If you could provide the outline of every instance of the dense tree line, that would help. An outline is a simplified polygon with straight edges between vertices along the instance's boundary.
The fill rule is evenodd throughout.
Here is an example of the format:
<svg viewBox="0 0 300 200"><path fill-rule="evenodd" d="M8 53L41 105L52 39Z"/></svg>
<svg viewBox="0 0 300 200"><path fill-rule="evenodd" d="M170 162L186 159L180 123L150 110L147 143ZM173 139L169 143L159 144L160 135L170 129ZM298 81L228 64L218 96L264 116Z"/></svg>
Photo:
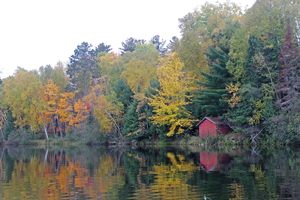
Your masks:
<svg viewBox="0 0 300 200"><path fill-rule="evenodd" d="M300 142L299 100L300 84L300 67L299 40L300 32L299 1L271 1L259 0L250 8L244 11L237 5L231 2L211 4L207 3L178 20L182 38L173 37L168 44L156 34L149 42L142 39L129 38L122 43L121 56L111 51L111 47L102 43L95 47L85 42L77 46L66 67L60 62L54 68L48 65L37 70L28 71L19 67L13 76L3 79L1 86L0 123L2 139L7 140L12 133L22 130L36 136L43 132L45 138L54 137L64 137L77 131L86 130L86 127L97 127L95 134L105 138L110 137L143 139L141 138L159 138L176 137L183 134L196 134L196 122L205 116L213 116L229 122L236 132L242 132L249 135L254 139L259 135L269 141L283 143Z"/></svg>

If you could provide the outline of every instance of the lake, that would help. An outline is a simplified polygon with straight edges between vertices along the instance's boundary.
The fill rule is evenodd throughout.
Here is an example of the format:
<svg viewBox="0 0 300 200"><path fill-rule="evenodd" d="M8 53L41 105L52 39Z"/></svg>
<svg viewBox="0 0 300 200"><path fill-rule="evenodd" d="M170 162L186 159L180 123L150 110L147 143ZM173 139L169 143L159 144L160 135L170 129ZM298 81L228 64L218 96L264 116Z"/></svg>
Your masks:
<svg viewBox="0 0 300 200"><path fill-rule="evenodd" d="M50 147L42 148L22 146L4 148L0 146L0 199L109 199L205 199L209 200L272 199L300 199L300 148L273 148L249 149L235 148L222 151L192 148L144 148L92 147L88 146L72 147Z"/></svg>

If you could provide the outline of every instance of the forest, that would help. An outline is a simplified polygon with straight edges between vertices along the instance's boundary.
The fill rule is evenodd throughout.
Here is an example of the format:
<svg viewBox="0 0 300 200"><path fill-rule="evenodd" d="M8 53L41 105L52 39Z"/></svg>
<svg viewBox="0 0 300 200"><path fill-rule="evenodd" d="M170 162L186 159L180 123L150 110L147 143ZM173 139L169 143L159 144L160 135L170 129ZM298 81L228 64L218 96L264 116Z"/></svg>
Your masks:
<svg viewBox="0 0 300 200"><path fill-rule="evenodd" d="M0 89L0 142L22 143L22 141L57 138L64 138L70 141L82 141L86 143L101 143L114 139L155 140L176 139L180 137L198 135L196 124L205 116L212 116L228 122L236 132L262 139L271 143L291 144L300 142L300 15L300 2L283 0L257 0L252 7L244 10L237 4L230 2L212 4L208 2L179 19L181 38L174 37L168 42L157 35L149 40L130 38L123 42L119 54L111 51L111 46L104 43L94 46L86 42L79 44L70 57L67 66L60 62L55 66L48 65L29 71L19 67L12 76L1 80Z"/></svg>

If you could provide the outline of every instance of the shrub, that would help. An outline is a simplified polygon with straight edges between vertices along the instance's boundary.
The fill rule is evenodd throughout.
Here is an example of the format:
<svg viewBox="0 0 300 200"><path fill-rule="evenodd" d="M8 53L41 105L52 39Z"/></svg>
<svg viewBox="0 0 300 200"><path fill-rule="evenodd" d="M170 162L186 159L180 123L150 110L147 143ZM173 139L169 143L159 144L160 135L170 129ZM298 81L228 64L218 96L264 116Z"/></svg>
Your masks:
<svg viewBox="0 0 300 200"><path fill-rule="evenodd" d="M21 129L10 133L8 137L8 141L7 139L8 144L30 144L31 142L34 138L34 136L32 132L29 132L25 129Z"/></svg>

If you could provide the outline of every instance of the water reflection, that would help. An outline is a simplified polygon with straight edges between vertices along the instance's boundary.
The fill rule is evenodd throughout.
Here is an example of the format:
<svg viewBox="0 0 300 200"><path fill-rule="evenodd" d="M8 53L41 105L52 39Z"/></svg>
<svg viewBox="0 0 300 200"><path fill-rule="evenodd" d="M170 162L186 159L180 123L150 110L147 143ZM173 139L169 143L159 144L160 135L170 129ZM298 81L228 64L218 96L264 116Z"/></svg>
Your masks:
<svg viewBox="0 0 300 200"><path fill-rule="evenodd" d="M231 160L232 160L232 157L225 153L220 153L209 151L201 151L200 154L200 165L203 170L207 172L219 171L225 167L225 166L229 165Z"/></svg>
<svg viewBox="0 0 300 200"><path fill-rule="evenodd" d="M0 148L0 199L204 199L204 196L214 200L219 199L299 199L300 163L299 149L264 149L260 151L232 150L226 151L167 149L124 149L92 147L78 147L66 148L54 147L46 149L40 149L21 146L17 147Z"/></svg>

